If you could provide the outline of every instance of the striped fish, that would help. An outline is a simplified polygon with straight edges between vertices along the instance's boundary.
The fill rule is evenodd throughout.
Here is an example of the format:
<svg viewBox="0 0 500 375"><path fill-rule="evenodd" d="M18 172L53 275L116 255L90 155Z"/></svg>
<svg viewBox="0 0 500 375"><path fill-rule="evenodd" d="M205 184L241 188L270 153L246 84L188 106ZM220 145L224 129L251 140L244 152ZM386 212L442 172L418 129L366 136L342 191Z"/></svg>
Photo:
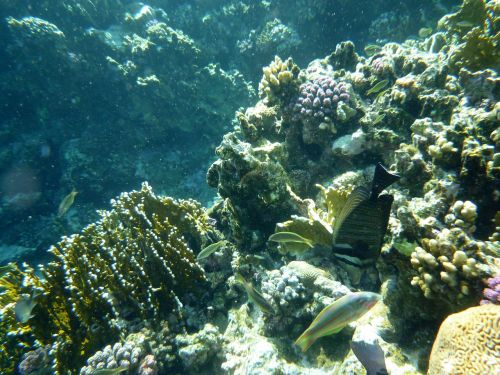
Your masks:
<svg viewBox="0 0 500 375"><path fill-rule="evenodd" d="M387 194L379 194L388 186L397 181L400 177L387 171L379 162L376 167L371 190L365 187L358 187L353 190L335 220L333 232L334 252L337 257L352 264L354 257L361 261L357 263L374 261L378 256L387 227L391 208L394 196Z"/></svg>
<svg viewBox="0 0 500 375"><path fill-rule="evenodd" d="M303 353L319 338L340 332L345 326L352 322L357 320L367 312L380 300L381 296L378 294L370 292L356 292L342 297L330 305L324 308L313 321L310 325L295 342L301 349Z"/></svg>
<svg viewBox="0 0 500 375"><path fill-rule="evenodd" d="M241 274L235 274L235 281L241 284L244 288L250 300L257 306L258 306L261 311L267 314L274 315L275 312L271 304L265 299L263 295L254 288L251 283L246 281Z"/></svg>

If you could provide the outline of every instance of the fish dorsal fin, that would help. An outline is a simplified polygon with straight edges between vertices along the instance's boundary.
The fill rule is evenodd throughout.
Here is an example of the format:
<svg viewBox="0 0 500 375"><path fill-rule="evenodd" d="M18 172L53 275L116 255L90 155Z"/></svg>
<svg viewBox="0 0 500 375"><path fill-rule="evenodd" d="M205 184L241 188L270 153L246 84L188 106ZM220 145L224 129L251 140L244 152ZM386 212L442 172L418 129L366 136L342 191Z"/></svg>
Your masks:
<svg viewBox="0 0 500 375"><path fill-rule="evenodd" d="M347 200L345 204L339 214L335 219L333 234L333 238L334 244L337 237L337 235L342 225L345 220L352 212L358 205L370 198L370 192L364 187L357 187L352 191Z"/></svg>
<svg viewBox="0 0 500 375"><path fill-rule="evenodd" d="M372 183L372 188L370 198L371 200L375 200L383 190L392 184L400 179L399 175L389 172L381 163L377 163Z"/></svg>
<svg viewBox="0 0 500 375"><path fill-rule="evenodd" d="M386 194L384 194L379 196L378 201L380 208L382 212L381 217L382 221L381 232L382 240L385 235L387 228L391 209L394 198L392 195Z"/></svg>

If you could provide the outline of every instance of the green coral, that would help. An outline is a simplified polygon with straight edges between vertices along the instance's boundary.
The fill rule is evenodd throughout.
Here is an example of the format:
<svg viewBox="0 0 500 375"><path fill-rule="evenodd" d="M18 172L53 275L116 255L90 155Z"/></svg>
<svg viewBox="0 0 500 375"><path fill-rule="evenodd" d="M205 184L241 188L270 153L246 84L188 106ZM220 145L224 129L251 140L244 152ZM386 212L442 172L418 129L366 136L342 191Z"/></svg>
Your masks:
<svg viewBox="0 0 500 375"><path fill-rule="evenodd" d="M141 190L123 194L116 200L112 200L112 211L101 211L101 220L88 226L79 234L63 238L61 242L50 250L56 258L42 269L44 277L42 281L29 269L6 287L11 300L16 300L15 293L25 292L26 287L41 289L34 317L28 323L33 336L42 344L51 344L57 374L80 367L87 357L101 347L117 340L129 320L140 319L155 324L174 315L181 316L182 298L189 294L196 294L206 280L204 273L195 260L195 253L211 238L217 238L217 234L209 222L208 216L197 202L156 196L146 183ZM12 328L17 326L10 321Z"/></svg>

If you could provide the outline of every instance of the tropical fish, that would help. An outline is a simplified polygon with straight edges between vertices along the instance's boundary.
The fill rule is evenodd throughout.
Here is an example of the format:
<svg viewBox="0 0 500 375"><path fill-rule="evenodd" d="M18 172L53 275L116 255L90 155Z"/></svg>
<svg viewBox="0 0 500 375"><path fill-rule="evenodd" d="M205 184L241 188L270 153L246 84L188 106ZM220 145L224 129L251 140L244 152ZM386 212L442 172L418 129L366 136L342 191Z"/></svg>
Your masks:
<svg viewBox="0 0 500 375"><path fill-rule="evenodd" d="M112 368L104 368L98 369L93 372L93 375L116 375L120 373L129 369L129 366L118 366L120 367Z"/></svg>
<svg viewBox="0 0 500 375"><path fill-rule="evenodd" d="M376 338L370 341L372 342L362 341L351 341L351 347L354 353L358 359L365 368L368 375L387 375L388 373L385 362L384 352L380 346Z"/></svg>
<svg viewBox="0 0 500 375"><path fill-rule="evenodd" d="M429 27L423 27L419 29L418 33L419 37L424 38L425 38L431 35L433 30Z"/></svg>
<svg viewBox="0 0 500 375"><path fill-rule="evenodd" d="M350 323L357 320L372 308L381 298L379 294L368 292L355 292L342 297L323 309L313 321L310 325L295 342L301 349L304 353L318 338L334 334L339 332Z"/></svg>
<svg viewBox="0 0 500 375"><path fill-rule="evenodd" d="M205 259L206 258L221 248L226 242L226 240L222 240L208 246L201 250L199 254L197 256L197 260Z"/></svg>
<svg viewBox="0 0 500 375"><path fill-rule="evenodd" d="M385 79L376 83L371 89L367 91L366 95L370 95L370 94L379 92L387 86L389 82L387 79Z"/></svg>
<svg viewBox="0 0 500 375"><path fill-rule="evenodd" d="M380 193L388 186L397 181L400 177L387 171L379 162L375 169L371 190L365 187L356 187L348 197L346 202L335 219L333 231L333 248L336 257L350 264L357 266L374 261L378 256L387 227L393 199L392 195Z"/></svg>
<svg viewBox="0 0 500 375"><path fill-rule="evenodd" d="M475 25L472 22L465 20L455 23L457 24L455 25L461 28L471 28Z"/></svg>
<svg viewBox="0 0 500 375"><path fill-rule="evenodd" d="M387 89L386 89L378 93L375 99L375 103L379 102L386 93L390 92L390 88L389 88Z"/></svg>
<svg viewBox="0 0 500 375"><path fill-rule="evenodd" d="M36 299L40 293L35 292L30 296L26 295L22 295L16 303L14 308L15 316L17 321L23 324L25 323L33 317L32 311L37 304Z"/></svg>
<svg viewBox="0 0 500 375"><path fill-rule="evenodd" d="M384 119L385 115L386 114L378 114L375 118L372 124L375 125L379 123Z"/></svg>
<svg viewBox="0 0 500 375"><path fill-rule="evenodd" d="M65 196L59 205L58 210L58 217L61 217L65 215L65 214L70 208L73 204L76 196L79 193L75 190L72 190L69 194Z"/></svg>
<svg viewBox="0 0 500 375"><path fill-rule="evenodd" d="M250 282L248 282L244 279L242 275L236 273L235 277L235 281L242 284L249 298L255 305L259 307L261 311L268 314L273 315L275 312L273 308L269 302L264 298L262 294L255 289Z"/></svg>
<svg viewBox="0 0 500 375"><path fill-rule="evenodd" d="M286 243L299 243L304 244L311 248L313 247L312 242L296 233L292 232L278 232L273 234L269 237L269 241L288 244Z"/></svg>
<svg viewBox="0 0 500 375"><path fill-rule="evenodd" d="M373 44L369 44L364 47L364 50L367 55L367 56L371 56L380 51L381 49L381 47L377 45Z"/></svg>

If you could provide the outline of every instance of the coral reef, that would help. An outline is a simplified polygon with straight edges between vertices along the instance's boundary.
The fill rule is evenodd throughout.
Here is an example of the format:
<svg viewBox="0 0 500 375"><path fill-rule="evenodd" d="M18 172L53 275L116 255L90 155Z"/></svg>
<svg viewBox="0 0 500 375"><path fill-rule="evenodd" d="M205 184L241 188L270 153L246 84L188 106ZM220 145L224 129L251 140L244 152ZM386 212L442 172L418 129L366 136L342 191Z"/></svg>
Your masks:
<svg viewBox="0 0 500 375"><path fill-rule="evenodd" d="M276 56L273 62L268 66L262 69L264 74L259 84L259 94L261 98L265 99L265 103L271 105L287 103L294 94L299 90L300 80L298 76L300 70L297 65L294 64L292 58L288 58L286 61L282 61L280 57Z"/></svg>
<svg viewBox="0 0 500 375"><path fill-rule="evenodd" d="M102 350L97 352L89 358L87 360L87 365L80 370L80 375L90 375L99 369L110 369L122 366L127 367L129 371L133 368L141 367L141 371L145 369L140 359L145 358L145 336L138 334L134 334L126 338L124 343L117 342L113 345L108 345ZM148 358L149 363L152 358ZM137 374L141 373L137 370Z"/></svg>
<svg viewBox="0 0 500 375"><path fill-rule="evenodd" d="M450 373L481 374L494 372L499 360L498 348L499 342L498 336L500 316L500 309L497 305L487 305L473 307L459 313L451 315L442 323L432 349L429 366L429 374Z"/></svg>
<svg viewBox="0 0 500 375"><path fill-rule="evenodd" d="M445 222L450 226L437 233L434 238L425 238L421 240L423 247L417 247L411 255L412 266L418 271L419 275L413 278L412 284L420 287L427 298L438 298L442 301L448 301L452 304L462 305L469 298L478 299L482 279L487 275L493 274L495 270L491 268L494 263L497 254L495 250L496 245L488 241L484 242L471 239L471 235L475 230L474 222L477 216L476 207L471 201L456 201L445 218Z"/></svg>
<svg viewBox="0 0 500 375"><path fill-rule="evenodd" d="M498 360L489 333L498 331L499 219L498 211L499 145L498 8L492 1L465 0L458 11L443 18L433 32L439 2L422 3L420 17L414 17L408 5L367 2L362 15L347 2L297 1L294 8L285 0L255 2L225 1L196 2L130 3L97 0L102 12L95 13L91 3L68 0L67 6L39 3L28 13L23 1L3 26L10 36L5 56L18 59L17 69L0 70L0 92L6 93L6 114L0 138L8 146L0 151L1 230L32 214L27 228L50 228L53 233L77 232L50 248L52 261L39 269L7 265L0 278L0 373L44 371L89 374L122 366L134 374L300 373L363 372L349 344L379 348L390 373L417 374L425 371L438 324L449 314L482 303L444 321L431 357L430 374L450 365L455 372L467 372L474 361L487 371L489 361ZM386 235L371 262L361 262L361 256L342 257L333 246L335 222L354 188L370 185L378 161L402 177L385 191L394 197ZM305 354L293 343L323 308L351 292L364 291L381 292L383 299L371 312L334 335L322 338ZM201 170L211 162L205 181L219 194L209 211L196 201L157 196L146 183L140 191L123 192L95 222L77 231L112 192L125 191L141 179L151 180L161 193L196 191L208 203L212 194L203 188ZM376 45L363 47L340 38L358 36L359 30L349 31L339 22L344 16L371 29ZM277 57L262 72L257 100L250 82L277 49L283 57L294 51L294 60ZM57 204L73 189L80 191L73 207L56 219ZM277 244L268 237L274 232L293 232L296 239ZM197 260L200 249L223 242L215 252ZM252 300L252 287L268 305L264 311ZM33 304L28 317L16 314L26 300ZM312 52L328 54L299 68ZM246 289L234 287L239 274L249 282ZM214 160L209 154L219 137L223 137ZM401 43L385 42L389 29ZM427 29L417 37L403 40L423 26ZM48 63L39 65L30 53L36 53ZM10 165L16 156L29 166ZM40 8L57 9L57 17ZM32 72L28 82L19 71Z"/></svg>
<svg viewBox="0 0 500 375"><path fill-rule="evenodd" d="M50 366L50 359L48 353L48 347L43 348L37 348L37 349L24 354L22 359L18 366L18 371L20 375L39 374L41 375L46 374L50 374L51 369Z"/></svg>
<svg viewBox="0 0 500 375"><path fill-rule="evenodd" d="M79 234L65 238L51 250L56 259L42 269L44 277L41 281L28 268L24 283L20 280L6 284L8 291L4 296L14 300L13 293L35 287L42 291L35 316L28 324L33 334L40 342L52 345L51 353L55 361L54 367L58 372L77 366L83 357L102 345L116 340L128 321L139 319L159 324L161 320L174 316L181 317L183 305L195 296L202 293L201 287L206 280L203 270L196 264L194 251L199 251L207 239L217 235L202 208L195 202L156 197L148 185L144 183L142 190L123 194L113 202L113 210L101 213L101 221L87 227ZM4 316L13 317L12 305L5 308ZM52 332L58 332L57 341L52 338ZM19 326L10 320L11 327Z"/></svg>
<svg viewBox="0 0 500 375"><path fill-rule="evenodd" d="M178 349L178 355L186 373L201 374L208 374L216 372L219 367L220 369L221 358L219 358L223 342L222 336L217 327L207 323L203 328L192 335L177 335L175 339L175 343Z"/></svg>

